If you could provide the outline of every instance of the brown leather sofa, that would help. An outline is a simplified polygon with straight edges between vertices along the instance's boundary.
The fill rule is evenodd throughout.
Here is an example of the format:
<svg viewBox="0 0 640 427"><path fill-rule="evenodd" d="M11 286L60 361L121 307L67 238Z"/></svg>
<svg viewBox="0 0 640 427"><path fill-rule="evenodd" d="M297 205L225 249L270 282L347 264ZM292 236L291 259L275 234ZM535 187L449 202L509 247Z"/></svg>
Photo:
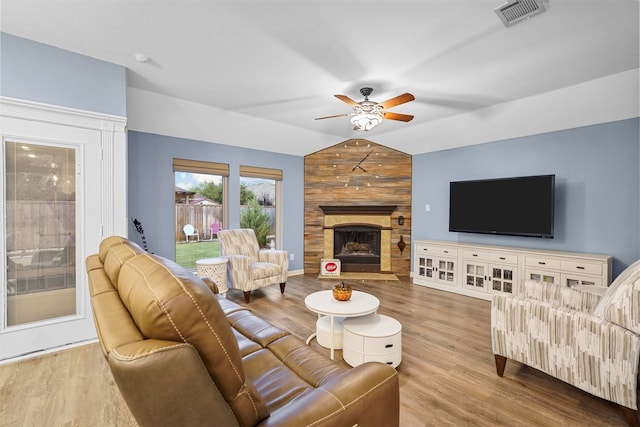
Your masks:
<svg viewBox="0 0 640 427"><path fill-rule="evenodd" d="M332 361L309 347L300 339L268 323L241 306L218 296L213 282L206 283L190 272L169 260L144 252L139 246L122 237L112 236L102 241L99 253L88 257L86 262L95 322L100 342L116 382L136 421L142 426L399 426L399 386L397 372L389 366L374 362L351 368Z"/></svg>

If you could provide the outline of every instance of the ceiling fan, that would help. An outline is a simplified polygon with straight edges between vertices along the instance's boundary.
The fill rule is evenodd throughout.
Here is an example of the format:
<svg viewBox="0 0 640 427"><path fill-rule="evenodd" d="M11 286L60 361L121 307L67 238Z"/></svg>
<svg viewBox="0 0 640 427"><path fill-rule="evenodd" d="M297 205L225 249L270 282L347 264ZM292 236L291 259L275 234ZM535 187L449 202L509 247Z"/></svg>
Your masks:
<svg viewBox="0 0 640 427"><path fill-rule="evenodd" d="M360 89L360 93L364 96L364 100L360 102L356 102L347 96L338 94L334 96L349 105L353 108L353 112L342 114L316 118L316 120L339 117L350 116L350 121L354 126L354 130L360 130L367 131L381 123L383 119L387 119L408 122L412 120L415 116L410 115L390 112L386 110L392 107L408 102L412 101L416 98L410 93L405 93L380 103L375 102L367 99L374 89L365 87Z"/></svg>

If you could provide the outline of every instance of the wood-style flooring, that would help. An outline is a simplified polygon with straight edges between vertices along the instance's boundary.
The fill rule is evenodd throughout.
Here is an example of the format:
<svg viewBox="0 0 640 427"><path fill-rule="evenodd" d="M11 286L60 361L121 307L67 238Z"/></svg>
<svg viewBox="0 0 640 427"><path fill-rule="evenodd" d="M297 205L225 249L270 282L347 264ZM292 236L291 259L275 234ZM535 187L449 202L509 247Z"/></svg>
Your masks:
<svg viewBox="0 0 640 427"><path fill-rule="evenodd" d="M496 374L490 339L490 302L413 285L407 277L398 281L349 281L354 289L374 294L382 301L378 312L396 318L403 326L403 360L398 368L401 399L400 426L623 426L627 425L618 407L535 370L513 361L508 361L504 377L500 378ZM0 426L111 426L124 427L136 425L118 391L97 343L0 366ZM314 331L317 315L304 308L304 297L314 291L331 288L334 282L308 275L289 277L284 296L276 285L253 292L250 307L256 314L305 340ZM242 291L231 290L226 297L244 306ZM330 351L321 347L313 340L311 346L327 356Z"/></svg>

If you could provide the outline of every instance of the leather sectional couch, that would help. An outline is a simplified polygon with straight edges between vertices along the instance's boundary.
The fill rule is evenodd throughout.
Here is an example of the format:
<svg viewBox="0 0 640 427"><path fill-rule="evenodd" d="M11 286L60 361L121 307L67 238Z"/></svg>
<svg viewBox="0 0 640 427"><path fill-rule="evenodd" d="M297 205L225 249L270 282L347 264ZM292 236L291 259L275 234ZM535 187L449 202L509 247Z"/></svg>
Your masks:
<svg viewBox="0 0 640 427"><path fill-rule="evenodd" d="M137 422L143 426L397 426L399 422L399 386L397 372L389 366L374 362L351 368L331 360L307 346L302 340L254 315L247 309L216 294L215 284L204 281L171 261L144 251L134 243L122 237L113 236L101 241L99 253L88 257L86 262L95 322L102 349L120 391Z"/></svg>

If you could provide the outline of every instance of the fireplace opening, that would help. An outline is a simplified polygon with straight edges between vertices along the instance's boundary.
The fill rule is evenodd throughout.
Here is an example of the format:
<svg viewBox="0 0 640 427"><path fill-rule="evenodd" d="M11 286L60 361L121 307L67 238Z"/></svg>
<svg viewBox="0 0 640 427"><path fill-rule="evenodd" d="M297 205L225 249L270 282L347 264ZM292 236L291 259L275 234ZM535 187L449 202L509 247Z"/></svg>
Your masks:
<svg viewBox="0 0 640 427"><path fill-rule="evenodd" d="M342 226L334 228L334 258L341 260L341 270L345 272L380 272L380 248L381 244L380 239L381 234L379 228L367 226Z"/></svg>

